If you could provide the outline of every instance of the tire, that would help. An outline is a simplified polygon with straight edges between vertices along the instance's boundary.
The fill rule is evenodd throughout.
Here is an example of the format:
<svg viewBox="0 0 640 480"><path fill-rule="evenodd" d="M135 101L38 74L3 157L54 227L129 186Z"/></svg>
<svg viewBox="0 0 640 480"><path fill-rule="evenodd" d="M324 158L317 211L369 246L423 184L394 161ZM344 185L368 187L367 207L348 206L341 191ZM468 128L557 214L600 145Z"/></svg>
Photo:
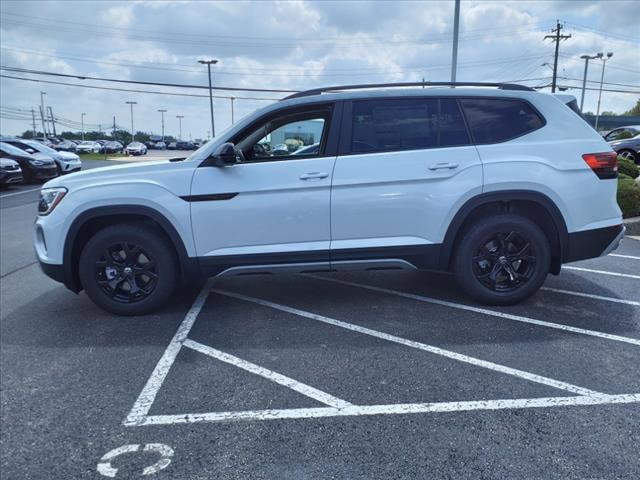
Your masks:
<svg viewBox="0 0 640 480"><path fill-rule="evenodd" d="M178 273L176 257L173 248L154 230L148 227L129 224L117 224L103 228L89 239L81 254L79 262L79 276L81 284L90 299L101 308L113 314L126 316L147 314L160 308L172 295L176 286L176 278Z"/></svg>
<svg viewBox="0 0 640 480"><path fill-rule="evenodd" d="M541 229L533 222L516 214L499 214L489 218L483 218L464 230L454 252L453 267L454 277L462 289L471 297L484 304L495 305L508 305L517 303L529 297L539 289L549 272L551 255L548 239Z"/></svg>

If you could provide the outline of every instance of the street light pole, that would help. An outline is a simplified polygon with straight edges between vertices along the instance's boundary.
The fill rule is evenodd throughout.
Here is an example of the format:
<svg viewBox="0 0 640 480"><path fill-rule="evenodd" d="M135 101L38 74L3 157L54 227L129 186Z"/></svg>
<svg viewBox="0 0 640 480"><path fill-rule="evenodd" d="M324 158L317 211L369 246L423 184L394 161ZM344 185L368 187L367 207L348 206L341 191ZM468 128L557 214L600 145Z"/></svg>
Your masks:
<svg viewBox="0 0 640 480"><path fill-rule="evenodd" d="M168 111L165 109L159 109L158 111L159 113L160 111L162 120L161 119L162 131L162 141L164 142L165 131L164 114L164 113Z"/></svg>
<svg viewBox="0 0 640 480"><path fill-rule="evenodd" d="M175 117L179 119L179 140L182 140L182 131L181 122L184 117L183 115L178 115Z"/></svg>
<svg viewBox="0 0 640 480"><path fill-rule="evenodd" d="M136 141L135 140L134 120L133 119L133 105L137 104L137 102L133 101L126 101L125 103L130 105L131 117L131 126L132 142Z"/></svg>
<svg viewBox="0 0 640 480"><path fill-rule="evenodd" d="M584 99L585 95L586 85L587 76L589 60L592 59L602 58L603 53L599 53L593 56L586 55L582 55L580 58L585 60L585 65L584 72L582 89L580 106L580 110L583 110Z"/></svg>
<svg viewBox="0 0 640 480"><path fill-rule="evenodd" d="M211 69L211 65L214 65L218 63L218 60L213 59L211 60L199 60L198 63L202 64L206 64L208 69L209 93L210 105L211 127L211 131L213 136L215 137L214 117L213 104L212 90Z"/></svg>
<svg viewBox="0 0 640 480"><path fill-rule="evenodd" d="M85 139L84 121L84 116L86 116L86 113L81 113L81 127L82 141L86 140Z"/></svg>
<svg viewBox="0 0 640 480"><path fill-rule="evenodd" d="M231 121L233 125L234 123L234 103L235 97L230 97L231 105Z"/></svg>
<svg viewBox="0 0 640 480"><path fill-rule="evenodd" d="M604 55L600 54L598 55L602 55L602 60L603 64L602 69L600 86L599 93L597 108L595 123L595 128L597 132L598 127L600 111L601 99L603 84L605 70L606 62L609 59L613 56L613 52L608 52L605 59Z"/></svg>
<svg viewBox="0 0 640 480"><path fill-rule="evenodd" d="M460 0L455 0L454 17L454 23L453 40L452 53L451 76L451 82L454 83L456 82L457 67L458 42L459 30L460 4Z"/></svg>

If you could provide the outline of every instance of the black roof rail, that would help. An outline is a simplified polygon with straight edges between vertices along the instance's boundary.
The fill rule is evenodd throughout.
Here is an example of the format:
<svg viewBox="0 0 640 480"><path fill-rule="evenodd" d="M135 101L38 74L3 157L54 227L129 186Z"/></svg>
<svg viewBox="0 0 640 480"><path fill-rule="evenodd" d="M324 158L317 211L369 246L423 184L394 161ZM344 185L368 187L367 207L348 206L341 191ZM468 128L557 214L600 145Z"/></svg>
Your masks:
<svg viewBox="0 0 640 480"><path fill-rule="evenodd" d="M478 87L494 87L505 90L534 91L536 89L524 85L508 83L467 82L402 82L398 83L361 84L357 85L348 85L325 87L298 92L283 98L282 100L290 99L308 96L318 95L324 92L380 88L411 87L427 87L440 86L463 87L467 86Z"/></svg>

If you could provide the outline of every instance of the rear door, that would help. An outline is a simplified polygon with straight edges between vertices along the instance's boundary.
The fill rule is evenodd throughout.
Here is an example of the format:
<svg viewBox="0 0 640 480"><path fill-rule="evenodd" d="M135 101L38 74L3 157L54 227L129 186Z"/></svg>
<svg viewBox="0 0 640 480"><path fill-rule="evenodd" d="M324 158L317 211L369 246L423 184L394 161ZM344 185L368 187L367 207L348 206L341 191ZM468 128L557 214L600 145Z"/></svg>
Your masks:
<svg viewBox="0 0 640 480"><path fill-rule="evenodd" d="M437 247L442 241L453 212L471 196L482 191L482 167L478 154L469 137L458 103L454 98L413 97L357 100L345 104L339 154L334 172L331 201L331 259L337 261L358 258L405 258L408 253L414 254L411 263L419 263L429 253L437 254Z"/></svg>

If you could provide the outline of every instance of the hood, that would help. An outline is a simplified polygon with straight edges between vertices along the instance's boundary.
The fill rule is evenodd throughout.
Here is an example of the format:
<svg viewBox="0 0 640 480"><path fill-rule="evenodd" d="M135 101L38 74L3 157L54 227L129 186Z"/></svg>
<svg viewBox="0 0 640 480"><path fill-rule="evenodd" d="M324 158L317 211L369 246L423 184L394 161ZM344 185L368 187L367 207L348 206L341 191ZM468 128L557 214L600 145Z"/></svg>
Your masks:
<svg viewBox="0 0 640 480"><path fill-rule="evenodd" d="M60 151L62 152L58 152L58 157L65 160L75 160L79 159L78 155L75 154L70 152L64 152Z"/></svg>
<svg viewBox="0 0 640 480"><path fill-rule="evenodd" d="M54 159L50 156L46 154L40 152L36 152L32 154L26 154L28 157L47 162L52 163L54 162Z"/></svg>
<svg viewBox="0 0 640 480"><path fill-rule="evenodd" d="M13 160L6 158L0 158L0 165L5 166L15 166L19 164Z"/></svg>
<svg viewBox="0 0 640 480"><path fill-rule="evenodd" d="M48 187L65 187L71 189L91 186L128 183L134 184L139 183L157 183L164 184L168 182L168 178L175 179L177 175L183 175L185 179L184 184L184 189L188 190L192 173L198 163L192 162L171 162L165 160L150 162L139 162L91 169L65 175L51 180L44 185Z"/></svg>

